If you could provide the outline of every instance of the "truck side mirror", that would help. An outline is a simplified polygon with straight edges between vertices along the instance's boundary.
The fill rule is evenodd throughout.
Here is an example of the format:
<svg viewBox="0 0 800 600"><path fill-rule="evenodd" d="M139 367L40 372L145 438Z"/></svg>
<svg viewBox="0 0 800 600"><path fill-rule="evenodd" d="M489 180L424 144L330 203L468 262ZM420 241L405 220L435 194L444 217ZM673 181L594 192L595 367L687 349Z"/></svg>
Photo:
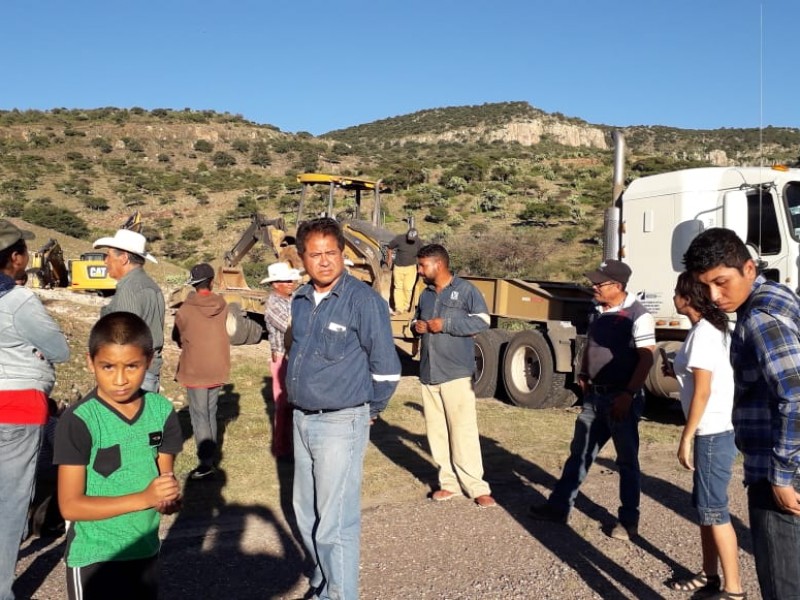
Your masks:
<svg viewBox="0 0 800 600"><path fill-rule="evenodd" d="M748 219L747 196L745 190L733 190L725 193L723 199L723 226L728 229L734 231L741 240L746 241L748 237Z"/></svg>

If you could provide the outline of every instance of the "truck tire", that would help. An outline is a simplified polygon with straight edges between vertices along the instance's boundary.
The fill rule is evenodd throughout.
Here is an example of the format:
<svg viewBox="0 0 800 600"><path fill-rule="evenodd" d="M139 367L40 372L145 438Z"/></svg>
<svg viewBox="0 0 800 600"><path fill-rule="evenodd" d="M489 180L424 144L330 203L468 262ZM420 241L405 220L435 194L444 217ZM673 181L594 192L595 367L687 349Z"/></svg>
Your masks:
<svg viewBox="0 0 800 600"><path fill-rule="evenodd" d="M475 338L475 373L473 377L473 385L476 398L491 398L496 397L498 379L501 373L503 353L507 344L513 333L505 330L491 329L479 333Z"/></svg>
<svg viewBox="0 0 800 600"><path fill-rule="evenodd" d="M508 344L503 362L503 380L509 399L517 406L536 409L545 408L561 408L571 405L575 398L571 391L565 389L566 373L554 373L554 362L550 347L540 332L533 330L526 330L516 334Z"/></svg>
<svg viewBox="0 0 800 600"><path fill-rule="evenodd" d="M226 322L226 327L231 345L243 345L247 343L250 332L250 328L248 324L251 322L246 316L239 303L228 303L228 314Z"/></svg>

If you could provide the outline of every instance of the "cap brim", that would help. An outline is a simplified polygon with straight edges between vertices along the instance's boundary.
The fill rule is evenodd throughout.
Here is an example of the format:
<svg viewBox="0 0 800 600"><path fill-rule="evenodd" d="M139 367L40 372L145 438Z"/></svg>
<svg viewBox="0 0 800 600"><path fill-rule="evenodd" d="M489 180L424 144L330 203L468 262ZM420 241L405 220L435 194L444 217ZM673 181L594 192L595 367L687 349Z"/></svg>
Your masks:
<svg viewBox="0 0 800 600"><path fill-rule="evenodd" d="M585 273L585 277L590 280L594 284L599 284L603 283L607 281L614 281L608 275L599 271L595 270L590 272Z"/></svg>
<svg viewBox="0 0 800 600"><path fill-rule="evenodd" d="M36 237L34 233L28 230L24 230L20 229L21 239L26 240L34 239Z"/></svg>

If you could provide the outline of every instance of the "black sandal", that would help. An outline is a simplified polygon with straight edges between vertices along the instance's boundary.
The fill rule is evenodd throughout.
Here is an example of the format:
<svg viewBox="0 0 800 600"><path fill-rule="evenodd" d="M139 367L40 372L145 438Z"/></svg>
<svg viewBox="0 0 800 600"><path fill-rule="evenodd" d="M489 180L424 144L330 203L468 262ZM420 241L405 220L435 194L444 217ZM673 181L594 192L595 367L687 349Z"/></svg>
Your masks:
<svg viewBox="0 0 800 600"><path fill-rule="evenodd" d="M689 592L694 592L693 597L701 597L710 596L719 592L721 587L721 580L718 574L712 575L706 575L704 572L700 572L687 579L674 579L667 584L669 588L676 591Z"/></svg>

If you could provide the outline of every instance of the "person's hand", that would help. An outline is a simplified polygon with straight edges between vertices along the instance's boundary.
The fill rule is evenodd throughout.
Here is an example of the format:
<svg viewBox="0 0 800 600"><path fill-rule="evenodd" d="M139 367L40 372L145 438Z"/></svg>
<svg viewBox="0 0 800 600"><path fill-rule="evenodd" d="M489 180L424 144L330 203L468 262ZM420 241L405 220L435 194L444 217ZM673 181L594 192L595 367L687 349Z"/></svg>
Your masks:
<svg viewBox="0 0 800 600"><path fill-rule="evenodd" d="M429 329L428 322L423 320L418 320L414 322L414 328L416 333L423 334L428 333Z"/></svg>
<svg viewBox="0 0 800 600"><path fill-rule="evenodd" d="M144 491L145 496L150 506L157 507L163 503L168 503L177 500L180 496L180 490L178 482L172 472L161 475L153 479Z"/></svg>
<svg viewBox="0 0 800 600"><path fill-rule="evenodd" d="M180 495L178 498L172 501L163 501L158 504L155 508L158 513L165 515L170 515L181 510L182 506L182 498Z"/></svg>
<svg viewBox="0 0 800 600"><path fill-rule="evenodd" d="M443 330L443 319L441 318L430 319L427 323L428 325L428 331L431 333L441 333Z"/></svg>
<svg viewBox="0 0 800 600"><path fill-rule="evenodd" d="M667 377L676 378L676 376L672 362L666 361L662 361L661 366L662 374Z"/></svg>
<svg viewBox="0 0 800 600"><path fill-rule="evenodd" d="M682 436L680 440L677 455L680 464L686 469L691 471L695 470L693 466L691 457L692 453L692 439L685 436Z"/></svg>
<svg viewBox="0 0 800 600"><path fill-rule="evenodd" d="M791 486L780 486L772 485L773 496L774 496L777 506L784 512L800 517L800 494Z"/></svg>
<svg viewBox="0 0 800 600"><path fill-rule="evenodd" d="M625 419L629 412L633 401L633 397L629 392L625 391L617 395L612 402L611 410L610 413L613 420L619 422Z"/></svg>
<svg viewBox="0 0 800 600"><path fill-rule="evenodd" d="M586 395L589 389L589 382L586 376L578 376L577 384L580 390L582 395Z"/></svg>

